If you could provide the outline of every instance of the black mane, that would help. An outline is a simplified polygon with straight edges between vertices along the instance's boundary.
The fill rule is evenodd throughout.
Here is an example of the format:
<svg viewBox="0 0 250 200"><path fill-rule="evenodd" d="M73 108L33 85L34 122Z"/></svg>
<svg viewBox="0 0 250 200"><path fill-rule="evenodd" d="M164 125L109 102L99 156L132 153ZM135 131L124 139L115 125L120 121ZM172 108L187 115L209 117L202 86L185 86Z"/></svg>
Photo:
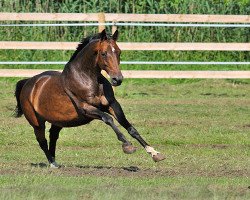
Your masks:
<svg viewBox="0 0 250 200"><path fill-rule="evenodd" d="M85 38L82 39L78 45L75 52L74 52L69 61L70 62L74 60L77 55L90 41L94 39L99 39L101 38L101 34L99 33L96 34L92 36L89 36ZM109 35L107 34L108 39L109 39L113 36L111 35Z"/></svg>

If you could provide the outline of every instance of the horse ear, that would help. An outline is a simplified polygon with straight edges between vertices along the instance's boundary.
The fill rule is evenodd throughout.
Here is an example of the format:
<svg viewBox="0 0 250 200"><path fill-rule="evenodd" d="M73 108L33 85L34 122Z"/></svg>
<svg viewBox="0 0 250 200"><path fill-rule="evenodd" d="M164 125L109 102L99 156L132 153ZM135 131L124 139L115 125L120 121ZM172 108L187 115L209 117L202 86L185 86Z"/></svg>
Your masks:
<svg viewBox="0 0 250 200"><path fill-rule="evenodd" d="M112 37L114 41L117 41L118 40L118 36L119 36L118 30L116 30L113 35Z"/></svg>
<svg viewBox="0 0 250 200"><path fill-rule="evenodd" d="M101 41L106 40L107 40L107 36L105 28L100 34L100 37Z"/></svg>

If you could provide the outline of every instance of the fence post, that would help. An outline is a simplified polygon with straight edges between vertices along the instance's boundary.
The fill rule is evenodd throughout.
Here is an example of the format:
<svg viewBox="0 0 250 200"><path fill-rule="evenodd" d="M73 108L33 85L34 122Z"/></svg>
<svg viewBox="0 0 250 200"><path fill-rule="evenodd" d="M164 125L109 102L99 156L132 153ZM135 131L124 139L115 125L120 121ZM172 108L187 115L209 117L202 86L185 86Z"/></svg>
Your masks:
<svg viewBox="0 0 250 200"><path fill-rule="evenodd" d="M104 26L105 20L105 14L103 13L98 13L98 22L99 24L98 28L99 32L102 32L105 28L105 24Z"/></svg>
<svg viewBox="0 0 250 200"><path fill-rule="evenodd" d="M112 24L113 22L112 29L112 34L114 34L114 33L117 29L116 22L118 21L113 21Z"/></svg>
<svg viewBox="0 0 250 200"><path fill-rule="evenodd" d="M105 20L105 14L103 13L98 13L98 24L99 22L98 30L100 34L105 28L105 24L104 26ZM102 72L101 72L105 78L108 78L108 75L106 71L102 70Z"/></svg>

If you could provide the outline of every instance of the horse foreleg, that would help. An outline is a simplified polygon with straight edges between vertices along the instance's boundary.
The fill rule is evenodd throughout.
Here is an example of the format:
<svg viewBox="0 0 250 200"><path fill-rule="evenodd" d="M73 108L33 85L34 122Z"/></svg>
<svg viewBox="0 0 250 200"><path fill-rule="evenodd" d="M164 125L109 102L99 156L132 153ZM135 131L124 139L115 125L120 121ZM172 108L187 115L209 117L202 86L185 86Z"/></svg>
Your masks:
<svg viewBox="0 0 250 200"><path fill-rule="evenodd" d="M66 92L71 100L79 116L84 115L93 118L102 120L103 116L104 115L108 115L103 112L95 107L87 103L83 103L79 102L79 101L71 91L67 90L66 91ZM122 146L124 153L130 154L136 151L136 148L132 146L132 145L113 123L112 125L110 124L108 124L112 127L116 134L119 141L123 142Z"/></svg>
<svg viewBox="0 0 250 200"><path fill-rule="evenodd" d="M120 131L116 125L114 123L113 118L108 115L103 117L103 121L107 124L112 127L112 128L116 134L118 139L119 140L123 143L122 146L123 152L127 154L131 154L135 152L136 151L136 147L133 146L131 142L129 142L126 138Z"/></svg>
<svg viewBox="0 0 250 200"><path fill-rule="evenodd" d="M117 101L118 100L113 100L110 104L109 112L113 115L122 126L127 130L129 134L139 142L152 157L155 162L157 162L165 159L165 156L160 153L157 151L152 147L143 139L135 128L130 124L126 118L122 109L120 105Z"/></svg>
<svg viewBox="0 0 250 200"><path fill-rule="evenodd" d="M114 129L118 139L119 140L123 143L122 146L123 152L127 154L131 154L135 152L137 148L133 146L131 142L127 140L125 136L120 132L116 126L114 126L114 123L110 123L109 125ZM114 114L113 110L109 108L104 110L106 111L104 112L106 112L110 114L114 117L116 118L116 116Z"/></svg>
<svg viewBox="0 0 250 200"><path fill-rule="evenodd" d="M101 120L112 128L116 134L118 139L119 140L123 143L122 146L124 153L130 154L136 151L136 148L132 146L132 145L120 131L116 125L115 125L112 117L106 113L100 110L99 109L88 104L85 104L82 109L86 112L86 116L96 119L97 119Z"/></svg>

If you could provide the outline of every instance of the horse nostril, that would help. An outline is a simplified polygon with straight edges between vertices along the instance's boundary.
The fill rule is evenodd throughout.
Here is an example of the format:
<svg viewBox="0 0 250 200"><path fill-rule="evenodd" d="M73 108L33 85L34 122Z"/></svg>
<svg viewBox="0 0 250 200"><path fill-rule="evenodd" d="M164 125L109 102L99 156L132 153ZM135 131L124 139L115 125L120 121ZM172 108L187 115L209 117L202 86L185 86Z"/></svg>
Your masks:
<svg viewBox="0 0 250 200"><path fill-rule="evenodd" d="M118 77L114 77L113 79L112 77L112 85L117 86L119 86L122 82L122 78Z"/></svg>
<svg viewBox="0 0 250 200"><path fill-rule="evenodd" d="M112 82L115 83L117 83L117 81L118 83L117 78L112 78Z"/></svg>

